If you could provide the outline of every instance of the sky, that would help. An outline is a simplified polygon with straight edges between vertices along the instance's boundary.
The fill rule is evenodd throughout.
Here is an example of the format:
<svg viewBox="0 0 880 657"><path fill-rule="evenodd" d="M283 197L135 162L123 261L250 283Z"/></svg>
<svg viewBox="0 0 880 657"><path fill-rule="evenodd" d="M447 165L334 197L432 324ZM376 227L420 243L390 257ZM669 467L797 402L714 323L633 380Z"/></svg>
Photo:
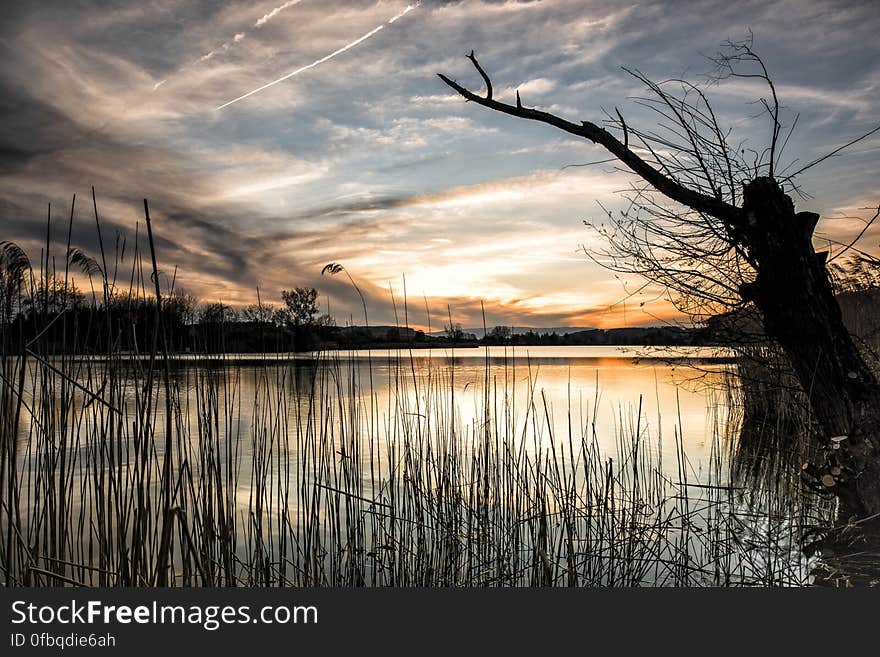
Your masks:
<svg viewBox="0 0 880 657"><path fill-rule="evenodd" d="M880 4L806 1L780 2L431 1L278 0L235 2L215 0L44 0L38 3L4 3L0 11L0 239L16 240L37 262L46 238L47 207L51 204L52 252L63 255L72 196L76 194L73 245L97 256L98 244L90 191L95 186L104 239L111 251L117 236L143 235L143 198L149 199L162 280L206 300L242 306L260 299L278 303L282 288L316 286L322 307L342 322L362 323L361 301L346 275L321 276L324 264L342 263L366 299L370 323L443 324L449 316L466 326L490 325L607 327L680 322L663 292L635 279L614 275L586 255L602 252L601 237L583 224L625 205L621 195L633 178L609 165L573 166L606 158L600 148L547 127L500 115L460 99L435 75L441 72L477 90L483 85L465 56L473 49L493 80L496 98L512 101L518 89L524 103L568 118L598 122L617 106L631 124L650 129L652 119L635 101L645 88L621 67L635 68L654 80L683 76L698 82L712 67L708 59L726 41L752 37L777 86L787 126L798 115L797 127L786 149L787 161L807 162L880 125ZM797 207L821 213L816 242L849 242L880 202L879 135L808 171L799 182L810 196ZM761 92L748 80L731 80L707 89L721 123L750 144L764 144L767 130L755 102ZM872 226L860 245L876 254L880 231Z"/></svg>

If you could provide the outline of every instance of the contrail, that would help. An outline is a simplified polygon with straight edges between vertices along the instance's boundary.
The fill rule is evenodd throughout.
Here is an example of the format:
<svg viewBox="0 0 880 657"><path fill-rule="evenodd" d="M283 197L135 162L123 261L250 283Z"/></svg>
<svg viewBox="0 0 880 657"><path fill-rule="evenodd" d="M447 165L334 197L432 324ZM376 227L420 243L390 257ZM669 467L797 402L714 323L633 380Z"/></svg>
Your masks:
<svg viewBox="0 0 880 657"><path fill-rule="evenodd" d="M211 59L219 53L223 53L229 50L234 44L238 43L247 36L243 31L235 34L231 42L227 41L198 58L192 65L195 65ZM253 24L252 29L256 29L260 28L271 20L280 13L289 8L299 4L304 0L289 0L281 5L273 9L268 13L264 15Z"/></svg>
<svg viewBox="0 0 880 657"><path fill-rule="evenodd" d="M232 39L224 42L220 45L202 55L197 59L177 70L169 79L176 76L183 71L208 61L212 59L216 56L227 52L234 46L246 38L248 32L243 31L235 34ZM299 4L304 0L288 0L261 17L253 25L250 31L258 29L262 27L280 13L289 8ZM155 91L168 80L166 79L154 85L153 91Z"/></svg>
<svg viewBox="0 0 880 657"><path fill-rule="evenodd" d="M288 0L288 1L273 9L256 21L253 27L257 28L261 27L268 22L278 14L287 9L300 3L303 0Z"/></svg>
<svg viewBox="0 0 880 657"><path fill-rule="evenodd" d="M406 7L403 11L393 17L385 23L375 28L369 32L335 51L309 64L299 68L275 80L265 84L249 92L227 102L215 108L215 112L221 110L248 97L315 67L356 46L370 38L382 30L385 26L393 23L420 5L420 2Z"/></svg>

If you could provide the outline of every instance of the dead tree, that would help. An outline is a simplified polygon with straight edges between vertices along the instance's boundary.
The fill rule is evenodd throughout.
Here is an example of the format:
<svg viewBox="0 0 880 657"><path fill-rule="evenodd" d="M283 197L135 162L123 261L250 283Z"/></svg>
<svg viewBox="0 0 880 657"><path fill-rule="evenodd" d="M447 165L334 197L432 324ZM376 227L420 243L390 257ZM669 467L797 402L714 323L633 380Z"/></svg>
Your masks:
<svg viewBox="0 0 880 657"><path fill-rule="evenodd" d="M783 185L797 192L793 177L815 163L787 175L776 169L788 136L783 134L776 89L762 62L747 43L731 43L715 60L717 78L736 76L760 79L770 92L759 102L770 122L769 145L760 152L729 143L730 132L722 130L702 89L680 79L657 84L637 72L628 71L644 83L652 95L637 101L659 114L658 125L668 126L664 133L641 131L628 124L618 110L605 123L608 128L589 121L577 123L524 105L517 91L515 104L495 100L491 79L471 52L469 58L487 87L483 96L440 74L441 79L468 101L517 118L541 122L605 148L616 161L638 177L630 192L631 205L607 232L614 262L627 271L639 273L681 293L678 298L702 303L685 309L694 314L709 314L725 307L751 305L759 311L765 333L782 348L821 428L821 442L832 456L822 483L839 497L843 518L880 515L880 383L844 325L826 268L826 253L814 251L812 236L820 215L798 210ZM682 89L678 96L666 90L670 83Z"/></svg>

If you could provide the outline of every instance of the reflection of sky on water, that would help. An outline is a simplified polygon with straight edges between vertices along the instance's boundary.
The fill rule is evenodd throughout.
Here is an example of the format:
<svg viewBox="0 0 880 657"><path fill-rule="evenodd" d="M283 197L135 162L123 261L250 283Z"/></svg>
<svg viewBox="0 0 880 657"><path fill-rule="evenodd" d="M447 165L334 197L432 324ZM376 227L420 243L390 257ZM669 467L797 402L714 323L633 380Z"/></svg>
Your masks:
<svg viewBox="0 0 880 657"><path fill-rule="evenodd" d="M680 474L677 444L681 444L688 463L687 481L714 484L726 478L726 467L713 461L713 436L723 436L723 426L713 426L713 418L723 419L724 363L703 361L698 364L632 357L612 348L521 348L515 355L502 349L373 353L366 357L333 353L314 358L281 359L275 364L237 360L176 363L170 368L173 400L175 504L189 504L192 516L235 517L237 558L249 562L256 522L268 541L283 535L333 544L335 532L363 527L365 545L387 544L383 512L393 503L417 506L442 490L452 498L432 504L454 504L459 491L465 501L483 469L506 482L490 492L502 517L533 517L531 490L540 476L548 512L555 513L561 501L559 482L570 481L584 510L593 508L613 458L619 504L630 493L643 496L641 509L669 513ZM122 413L111 436L105 432L112 413L76 392L61 443L59 377L51 378L54 420L49 447L35 427L47 420L38 391L44 383L31 368L26 400L40 420L22 414L19 464L24 525L36 520L28 511L40 507L36 485L60 444L68 446L64 479L69 485L65 514L71 518L96 518L97 493L108 472L116 472L112 494L131 501L146 497L158 504L165 432L165 401L161 371L157 371L147 431L137 409L144 364L132 362L116 369L120 377L113 399ZM80 369L82 385L99 390L103 364L97 359ZM642 440L638 452L638 491L629 446L637 427ZM145 471L139 469L138 443L150 452ZM531 538L525 537L520 550L532 555ZM701 488L686 488L689 499L697 501ZM127 518L107 518L111 525ZM589 511L577 521L588 523ZM560 459L550 458L551 445Z"/></svg>
<svg viewBox="0 0 880 657"><path fill-rule="evenodd" d="M487 349L464 349L453 352L436 350L429 356L419 351L370 356L379 409L387 407L389 393L415 397L414 388L430 378L447 394L451 383L463 426L479 427L484 414L488 361L489 405L493 411L508 399L514 410L514 436L523 436L523 424L528 421L530 433L538 431L546 441L550 424L556 437L569 437L569 415L574 439L594 434L606 455L614 456L616 436L633 436L641 404L640 434L654 442L661 436L664 460L675 461L674 437L676 430L683 439L685 452L695 469L709 461L713 435L721 432L718 422L724 419L723 388L725 365L717 362L674 360L686 355L708 357L707 350L682 349L655 352L653 358L645 358L647 351L632 352L616 347L520 347L516 351L497 347ZM408 386L390 393L397 371ZM366 362L361 352L356 360L363 381ZM530 399L537 407L528 409ZM537 410L538 422L531 415ZM426 393L422 384L422 402Z"/></svg>
<svg viewBox="0 0 880 657"><path fill-rule="evenodd" d="M353 389L360 412L358 420L384 449L388 435L400 435L403 427L419 427L419 419L442 416L445 425L453 408L460 437L481 436L487 423L502 437L517 445L525 437L527 451L549 448L551 437L564 442L595 438L604 456L616 456L618 438L628 439L637 432L655 449L659 437L664 471L675 479L677 471L675 435L680 436L695 476L709 467L714 436L722 435L725 416L722 389L725 365L707 360L692 362L681 360L683 356L707 357L705 350L681 349L661 352L627 351L617 347L495 347L488 349L337 353L283 360L274 365L236 360L232 366L177 364L172 370L172 383L179 396L180 427L194 449L208 422L213 436L237 438L235 449L241 486L249 487L255 434L277 421L278 408L285 409L284 419L272 431L285 433L290 466L302 465L295 435L312 422L340 433L340 418L345 414L346 431L350 430ZM158 450L164 442L164 402L158 375L159 400L153 404ZM87 446L95 417L91 411L84 413L75 428L81 448ZM129 427L135 416L134 386L126 380L123 413ZM32 421L23 413L21 430L26 438ZM98 363L88 386L100 380ZM27 449L27 439L20 441L21 449Z"/></svg>

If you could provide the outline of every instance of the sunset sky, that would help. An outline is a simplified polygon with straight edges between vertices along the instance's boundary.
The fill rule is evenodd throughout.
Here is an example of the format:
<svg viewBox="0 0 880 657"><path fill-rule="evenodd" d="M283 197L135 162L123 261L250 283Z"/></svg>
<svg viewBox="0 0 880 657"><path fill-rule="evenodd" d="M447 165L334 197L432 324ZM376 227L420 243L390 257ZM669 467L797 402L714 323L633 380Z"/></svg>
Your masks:
<svg viewBox="0 0 880 657"><path fill-rule="evenodd" d="M600 122L615 107L644 128L651 119L632 100L644 89L620 67L637 68L652 79L686 76L695 80L712 68L707 59L726 39L741 40L753 31L755 49L766 61L787 111L786 122L801 114L783 160L807 162L880 124L880 4L869 2L739 2L435 1L259 0L145 0L141 2L70 0L7 4L0 8L0 239L16 240L37 260L45 236L46 206L51 202L57 254L63 255L70 199L77 194L74 244L93 254L98 251L89 187L95 185L105 235L134 234L145 196L150 202L161 268L168 277L176 265L178 285L203 298L241 305L254 301L257 285L264 300L279 301L281 288L315 286L340 323L362 317L358 296L344 276L320 276L327 262L342 263L367 297L371 323L393 323L390 288L401 307L405 276L410 324L425 326L426 303L436 327L450 311L464 326L479 326L482 301L489 325L548 326L613 326L659 323L673 318L661 291L651 288L620 304L641 282L616 278L580 251L597 252L602 243L582 222L624 205L619 193L632 178L607 166L566 167L605 158L602 150L546 127L495 114L457 97L435 75L440 71L478 90L482 83L464 56L473 48L494 81L498 98L510 100L518 88L525 103L572 119ZM845 243L857 234L880 200L880 137L875 135L804 175L800 184L813 197L798 206L822 213L817 235ZM767 123L756 119L757 86L740 79L709 89L721 122L752 145L765 144ZM880 227L867 232L862 248L877 253Z"/></svg>

